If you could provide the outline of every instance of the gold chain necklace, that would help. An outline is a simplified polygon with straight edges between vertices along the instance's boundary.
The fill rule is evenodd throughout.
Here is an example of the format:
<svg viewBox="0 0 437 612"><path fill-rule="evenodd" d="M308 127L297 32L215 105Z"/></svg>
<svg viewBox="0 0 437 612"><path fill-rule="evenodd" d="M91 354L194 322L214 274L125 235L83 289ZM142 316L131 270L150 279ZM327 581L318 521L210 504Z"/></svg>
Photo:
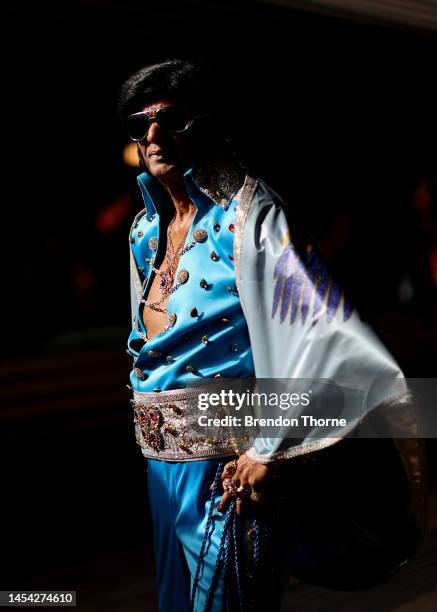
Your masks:
<svg viewBox="0 0 437 612"><path fill-rule="evenodd" d="M188 226L176 250L171 237L171 228L175 220L174 216L167 229L167 251L166 255L167 265L166 269L162 271L152 266L152 270L161 277L160 279L159 288L161 295L160 299L153 302L148 300L142 300L145 306L160 312L166 312L166 309L159 307L159 303L160 305L172 291L179 258L184 247L186 239L190 226Z"/></svg>

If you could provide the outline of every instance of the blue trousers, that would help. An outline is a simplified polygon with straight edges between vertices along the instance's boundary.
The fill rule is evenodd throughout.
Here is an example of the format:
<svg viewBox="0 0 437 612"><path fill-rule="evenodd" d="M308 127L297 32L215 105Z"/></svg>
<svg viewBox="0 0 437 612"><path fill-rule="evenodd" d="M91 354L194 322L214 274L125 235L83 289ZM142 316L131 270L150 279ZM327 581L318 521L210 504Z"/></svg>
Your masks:
<svg viewBox="0 0 437 612"><path fill-rule="evenodd" d="M194 578L209 511L211 495L210 487L216 475L219 459L173 463L160 460L148 459L148 489L154 532L154 546L157 570L157 581L159 612L189 612L190 594ZM224 514L216 510L221 495L217 495L213 517L213 529L208 543L203 565L200 575L194 610L198 612L203 610L214 569L224 523ZM220 612L222 604L222 585L219 581L211 608L212 612Z"/></svg>
<svg viewBox="0 0 437 612"><path fill-rule="evenodd" d="M257 611L275 612L280 609L281 598L289 573L302 580L322 587L346 590L366 588L383 582L417 547L421 532L411 511L408 487L400 460L391 440L352 440L342 442L321 451L316 469L311 463L306 466L293 461L284 462L278 475L279 491L287 493L270 522L272 536L268 546L275 561L268 572L257 576L250 586L257 602ZM154 541L157 569L159 612L188 612L192 586L207 521L211 495L210 487L217 471L219 459L174 463L148 459L148 481L150 504L154 528ZM194 608L196 612L203 612L225 523L225 515L217 511L218 494L213 515L213 530L208 544ZM214 612L222 611L224 587L220 580L210 609Z"/></svg>

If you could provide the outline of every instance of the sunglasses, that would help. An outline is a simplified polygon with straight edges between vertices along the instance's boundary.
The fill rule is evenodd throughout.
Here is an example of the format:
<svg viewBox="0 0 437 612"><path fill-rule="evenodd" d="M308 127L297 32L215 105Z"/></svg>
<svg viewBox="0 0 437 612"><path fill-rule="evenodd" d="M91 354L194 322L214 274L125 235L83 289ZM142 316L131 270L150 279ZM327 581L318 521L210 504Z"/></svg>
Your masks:
<svg viewBox="0 0 437 612"><path fill-rule="evenodd" d="M204 115L190 116L188 112L183 107L175 106L167 106L156 110L139 112L131 115L127 118L127 132L130 139L135 142L143 140L146 136L150 126L153 122L157 123L159 127L167 131L178 133L183 132L189 129L195 119L209 115Z"/></svg>

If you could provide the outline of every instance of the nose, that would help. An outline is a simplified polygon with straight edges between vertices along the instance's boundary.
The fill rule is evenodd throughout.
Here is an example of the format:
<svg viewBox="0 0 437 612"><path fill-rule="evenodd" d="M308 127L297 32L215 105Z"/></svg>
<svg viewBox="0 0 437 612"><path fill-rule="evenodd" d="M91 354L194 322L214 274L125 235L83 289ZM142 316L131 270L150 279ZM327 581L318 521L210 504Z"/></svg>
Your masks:
<svg viewBox="0 0 437 612"><path fill-rule="evenodd" d="M156 120L153 119L142 141L143 142L152 142L156 141L159 137L161 135L162 131L158 124Z"/></svg>

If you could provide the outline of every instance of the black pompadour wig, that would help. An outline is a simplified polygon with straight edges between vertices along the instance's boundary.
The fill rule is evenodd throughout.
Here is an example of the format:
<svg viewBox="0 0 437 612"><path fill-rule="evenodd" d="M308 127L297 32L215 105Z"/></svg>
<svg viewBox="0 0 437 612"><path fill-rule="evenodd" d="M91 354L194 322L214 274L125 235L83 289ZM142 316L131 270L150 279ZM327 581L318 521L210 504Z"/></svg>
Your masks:
<svg viewBox="0 0 437 612"><path fill-rule="evenodd" d="M128 78L121 87L117 106L117 113L121 120L125 121L130 114L140 111L145 105L161 99L168 98L186 106L191 112L200 114L205 112L214 114L216 103L216 97L213 93L213 69L210 63L203 58L195 59L174 58L155 64L145 66Z"/></svg>

